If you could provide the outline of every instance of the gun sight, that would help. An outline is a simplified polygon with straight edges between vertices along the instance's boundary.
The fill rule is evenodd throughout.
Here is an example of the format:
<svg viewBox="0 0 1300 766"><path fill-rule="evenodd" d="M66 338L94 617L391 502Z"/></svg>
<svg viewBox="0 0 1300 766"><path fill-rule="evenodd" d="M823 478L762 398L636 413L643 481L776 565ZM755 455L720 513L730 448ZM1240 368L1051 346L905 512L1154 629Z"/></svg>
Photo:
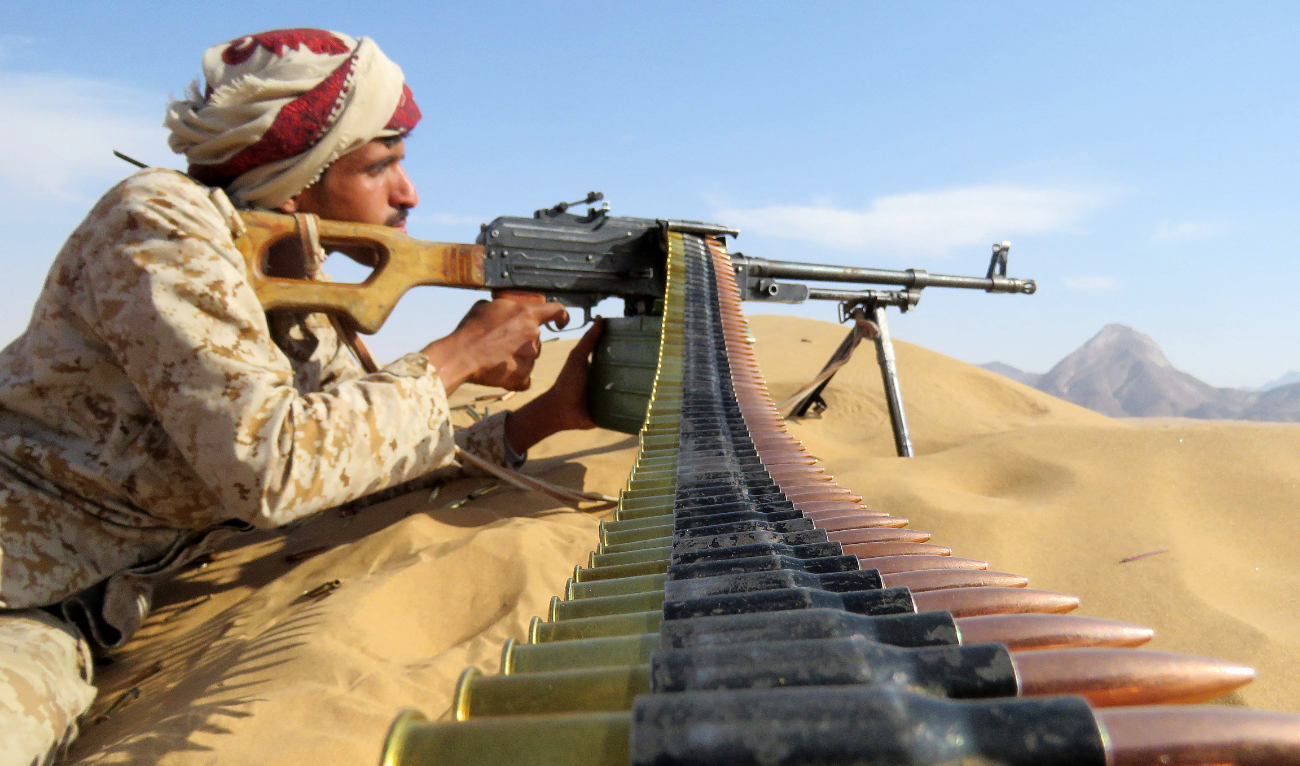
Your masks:
<svg viewBox="0 0 1300 766"><path fill-rule="evenodd" d="M534 218L552 217L564 213L571 207L584 204L593 204L604 199L603 193L599 191L589 191L585 198L571 202L560 202L548 209L540 209L534 212ZM606 211L609 209L608 202L601 208Z"/></svg>

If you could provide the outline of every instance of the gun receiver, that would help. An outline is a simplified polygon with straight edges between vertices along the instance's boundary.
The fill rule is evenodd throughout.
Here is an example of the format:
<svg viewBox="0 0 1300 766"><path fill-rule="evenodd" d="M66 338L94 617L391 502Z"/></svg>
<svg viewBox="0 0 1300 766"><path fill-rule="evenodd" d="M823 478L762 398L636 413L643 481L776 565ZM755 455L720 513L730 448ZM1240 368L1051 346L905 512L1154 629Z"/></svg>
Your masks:
<svg viewBox="0 0 1300 766"><path fill-rule="evenodd" d="M360 285L278 277L267 273L267 255L278 243L304 236L296 216L258 211L241 212L245 230L235 241L245 258L249 281L265 309L321 310L345 316L362 332L376 333L406 290L419 285L536 292L586 312L607 297L623 297L628 315L651 314L664 289L664 230L710 235L737 235L735 230L703 222L615 217L600 209L579 215L566 212L567 203L524 217L500 217L483 226L476 245L421 241L386 226L311 220L305 226L316 226L315 242L325 249L340 249L375 269Z"/></svg>
<svg viewBox="0 0 1300 766"><path fill-rule="evenodd" d="M568 202L536 212L533 217L500 217L483 226L478 240L486 247L486 283L489 288L537 291L568 306L589 310L606 297L619 297L625 300L625 314L630 316L654 313L654 303L662 298L665 284L665 231L680 231L710 236L737 235L737 231L715 224L691 221L634 218L609 216L606 209L591 209L584 216L566 212Z"/></svg>

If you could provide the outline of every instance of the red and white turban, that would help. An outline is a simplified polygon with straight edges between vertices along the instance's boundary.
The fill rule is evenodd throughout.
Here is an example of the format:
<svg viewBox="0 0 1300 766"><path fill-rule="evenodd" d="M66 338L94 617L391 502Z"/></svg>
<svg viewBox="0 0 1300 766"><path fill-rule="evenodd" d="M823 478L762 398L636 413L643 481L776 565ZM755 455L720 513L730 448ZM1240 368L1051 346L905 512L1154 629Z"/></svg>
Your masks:
<svg viewBox="0 0 1300 766"><path fill-rule="evenodd" d="M399 67L385 56L373 41L318 29L285 29L251 35L208 49L203 57L204 93L195 84L186 98L170 103L164 124L171 131L169 146L187 157L191 176L209 185L222 186L238 205L275 208L315 182L334 160L376 138L404 134L415 126L421 116Z"/></svg>

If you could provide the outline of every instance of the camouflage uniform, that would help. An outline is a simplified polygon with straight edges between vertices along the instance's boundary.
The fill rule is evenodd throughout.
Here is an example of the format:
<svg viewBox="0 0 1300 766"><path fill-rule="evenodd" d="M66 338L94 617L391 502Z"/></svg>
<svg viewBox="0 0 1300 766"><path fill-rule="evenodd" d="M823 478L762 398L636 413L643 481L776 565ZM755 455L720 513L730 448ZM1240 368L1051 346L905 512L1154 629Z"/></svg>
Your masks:
<svg viewBox="0 0 1300 766"><path fill-rule="evenodd" d="M25 764L48 761L55 753L70 744L77 732L77 717L90 706L96 692L91 683L91 656L89 647L78 631L44 610L32 609L8 612L0 617L0 764Z"/></svg>
<svg viewBox="0 0 1300 766"><path fill-rule="evenodd" d="M243 276L244 262L231 237L234 210L224 196L172 171L146 169L107 193L69 239L53 265L27 332L0 353L0 611L0 636L17 619L30 620L15 635L30 635L32 608L54 605L102 646L119 646L137 629L150 608L152 587L238 529L276 527L449 465L453 458L453 434L444 387L424 356L412 353L367 376L323 316L264 312ZM507 464L503 413L462 434L483 457ZM74 705L90 703L75 691L91 679L71 662L66 673Z"/></svg>

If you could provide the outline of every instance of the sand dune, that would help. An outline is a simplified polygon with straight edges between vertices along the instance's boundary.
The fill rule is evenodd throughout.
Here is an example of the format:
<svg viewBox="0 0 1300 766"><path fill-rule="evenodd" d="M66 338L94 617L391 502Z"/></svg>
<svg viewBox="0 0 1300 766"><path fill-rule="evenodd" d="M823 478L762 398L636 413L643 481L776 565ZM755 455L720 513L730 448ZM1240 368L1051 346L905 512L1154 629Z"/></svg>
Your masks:
<svg viewBox="0 0 1300 766"><path fill-rule="evenodd" d="M1083 599L1082 613L1156 627L1155 647L1243 662L1258 669L1259 679L1224 702L1300 712L1300 681L1286 662L1300 656L1300 549L1300 425L1112 420L931 351L899 342L899 367L917 458L896 459L873 355L865 346L826 391L830 411L791 426L836 477L877 508L907 517L957 554L987 559L994 569L1030 576L1031 586L1076 594ZM86 728L73 757L85 763L376 763L387 725L401 708L413 706L434 717L446 714L456 678L468 664L493 672L504 639L519 637L595 545L599 514L559 508L546 497L505 488L449 508L488 481L460 480L431 493L413 493L348 516L333 512L285 534L252 535L160 591L155 615L115 663L98 671L102 694L92 714L100 715L132 688L134 699ZM588 432L557 436L535 450L528 471L550 480L614 495L625 480L635 454L635 440L618 433ZM797 389L823 362L845 332L833 324L781 317L754 317L758 353L777 400ZM563 343L548 346L536 379L546 380L563 359ZM328 544L334 547L301 560L287 560ZM338 580L324 596L302 596ZM456 399L465 402L482 391L466 389Z"/></svg>

